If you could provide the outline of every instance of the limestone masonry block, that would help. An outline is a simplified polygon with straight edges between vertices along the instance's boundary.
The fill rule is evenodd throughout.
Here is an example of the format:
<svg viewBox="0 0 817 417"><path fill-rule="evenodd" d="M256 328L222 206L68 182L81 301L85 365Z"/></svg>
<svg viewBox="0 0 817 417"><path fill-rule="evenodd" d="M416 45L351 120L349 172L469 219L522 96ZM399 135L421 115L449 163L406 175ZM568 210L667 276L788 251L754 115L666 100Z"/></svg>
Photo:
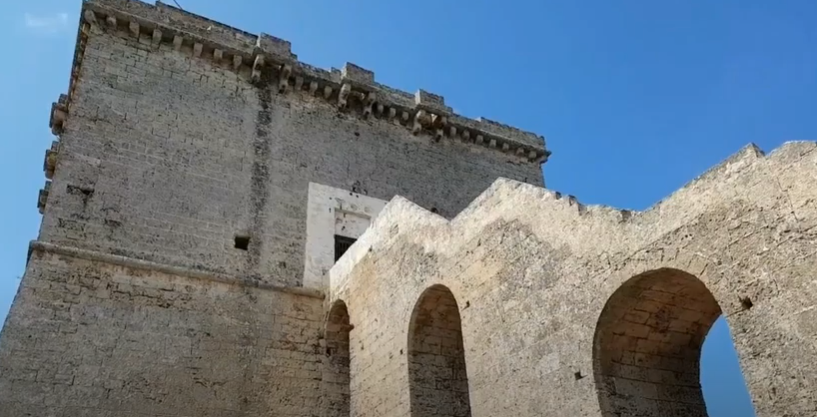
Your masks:
<svg viewBox="0 0 817 417"><path fill-rule="evenodd" d="M443 96L438 95L419 89L415 94L415 104L417 107L444 112L452 112L451 108L445 105L444 98Z"/></svg>
<svg viewBox="0 0 817 417"><path fill-rule="evenodd" d="M364 85L369 85L374 84L375 78L374 72L363 68L354 64L347 62L342 69L342 77L345 81L349 81Z"/></svg>
<svg viewBox="0 0 817 417"><path fill-rule="evenodd" d="M256 46L266 53L286 59L293 59L296 57L292 54L291 47L291 42L263 33L258 36Z"/></svg>

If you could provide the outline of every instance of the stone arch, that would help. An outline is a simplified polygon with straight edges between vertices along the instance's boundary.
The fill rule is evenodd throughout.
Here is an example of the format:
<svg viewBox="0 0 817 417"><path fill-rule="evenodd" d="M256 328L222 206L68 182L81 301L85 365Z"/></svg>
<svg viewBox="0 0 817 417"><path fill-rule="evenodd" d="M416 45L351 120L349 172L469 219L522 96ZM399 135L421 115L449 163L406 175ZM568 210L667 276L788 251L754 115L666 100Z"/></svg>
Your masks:
<svg viewBox="0 0 817 417"><path fill-rule="evenodd" d="M418 299L411 316L408 335L408 363L411 417L470 417L471 413L470 407L468 382L463 343L460 312L454 294L444 285L435 285L426 289Z"/></svg>
<svg viewBox="0 0 817 417"><path fill-rule="evenodd" d="M622 284L607 301L598 320L594 338L593 354L594 374L602 416L609 417L624 415L643 417L706 417L707 413L700 383L700 361L702 344L714 322L721 314L721 308L712 293L698 277L677 269L662 268L634 276Z"/></svg>
<svg viewBox="0 0 817 417"><path fill-rule="evenodd" d="M327 417L350 417L350 332L352 328L347 307L344 301L338 300L332 304L327 318L325 332L325 354L323 380L324 404Z"/></svg>

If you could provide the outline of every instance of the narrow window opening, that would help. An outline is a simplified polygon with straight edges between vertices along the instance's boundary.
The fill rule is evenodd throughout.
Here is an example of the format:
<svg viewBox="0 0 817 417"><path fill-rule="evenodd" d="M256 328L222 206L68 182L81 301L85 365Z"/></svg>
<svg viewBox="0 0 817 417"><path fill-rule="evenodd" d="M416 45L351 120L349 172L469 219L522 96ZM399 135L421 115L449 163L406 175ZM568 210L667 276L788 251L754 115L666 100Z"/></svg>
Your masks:
<svg viewBox="0 0 817 417"><path fill-rule="evenodd" d="M336 263L342 256L356 241L356 239L338 235L334 235L334 259Z"/></svg>
<svg viewBox="0 0 817 417"><path fill-rule="evenodd" d="M250 241L250 237L248 236L236 235L234 239L234 247L237 249L244 250L248 250L249 245Z"/></svg>

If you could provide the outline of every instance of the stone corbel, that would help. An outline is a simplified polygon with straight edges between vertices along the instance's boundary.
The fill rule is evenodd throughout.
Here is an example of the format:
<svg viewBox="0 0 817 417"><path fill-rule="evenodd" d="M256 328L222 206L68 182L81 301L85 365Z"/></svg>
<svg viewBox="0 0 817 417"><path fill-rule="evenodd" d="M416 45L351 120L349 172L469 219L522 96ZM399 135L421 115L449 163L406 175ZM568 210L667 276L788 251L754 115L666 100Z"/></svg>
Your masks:
<svg viewBox="0 0 817 417"><path fill-rule="evenodd" d="M534 150L532 150L528 152L527 159L532 162L536 160L538 156L537 152Z"/></svg>
<svg viewBox="0 0 817 417"><path fill-rule="evenodd" d="M291 74L292 70L291 66L288 64L284 64L280 67L279 76L278 87L278 91L280 94L284 94L287 92L289 85L289 78Z"/></svg>
<svg viewBox="0 0 817 417"><path fill-rule="evenodd" d="M38 194L37 207L40 214L43 214L47 203L47 201L51 186L51 181L46 181L44 188L40 190Z"/></svg>
<svg viewBox="0 0 817 417"><path fill-rule="evenodd" d="M385 109L385 106L381 103L377 103L377 104L375 107L376 114L377 116L381 116L383 113Z"/></svg>
<svg viewBox="0 0 817 417"><path fill-rule="evenodd" d="M256 55L253 65L251 78L253 82L258 82L261 78L261 70L264 65L264 55Z"/></svg>
<svg viewBox="0 0 817 417"><path fill-rule="evenodd" d="M175 35L173 41L173 46L175 51L180 51L183 43L183 37L179 35Z"/></svg>
<svg viewBox="0 0 817 417"><path fill-rule="evenodd" d="M52 133L56 136L60 135L63 131L63 126L68 116L67 99L66 95L62 94L56 103L52 103L49 126L52 130Z"/></svg>
<svg viewBox="0 0 817 417"><path fill-rule="evenodd" d="M117 26L117 20L115 16L107 16L106 21L107 25L112 28L116 28Z"/></svg>
<svg viewBox="0 0 817 417"><path fill-rule="evenodd" d="M84 21L88 23L93 26L98 26L98 24L95 13L91 10L87 10L83 13Z"/></svg>
<svg viewBox="0 0 817 417"><path fill-rule="evenodd" d="M220 49L214 49L213 52L213 57L214 61L218 63L218 62L222 61L224 53L224 51Z"/></svg>
<svg viewBox="0 0 817 417"><path fill-rule="evenodd" d="M363 101L364 106L363 111L363 119L367 118L372 112L373 106L376 101L376 94L373 92L368 92ZM383 106L379 105L381 107Z"/></svg>
<svg viewBox="0 0 817 417"><path fill-rule="evenodd" d="M203 50L203 44L196 42L193 47L193 53L194 57L198 58L202 56L201 55Z"/></svg>
<svg viewBox="0 0 817 417"><path fill-rule="evenodd" d="M301 91L303 87L304 80L302 76L297 76L295 77L295 81L294 90L297 91Z"/></svg>
<svg viewBox="0 0 817 417"><path fill-rule="evenodd" d="M243 62L243 58L241 55L237 54L233 56L233 66L234 70L238 70L241 66Z"/></svg>
<svg viewBox="0 0 817 417"><path fill-rule="evenodd" d="M347 102L349 95L351 92L351 85L348 83L344 83L341 87L338 96L338 107L341 109L345 109L347 106Z"/></svg>
<svg viewBox="0 0 817 417"><path fill-rule="evenodd" d="M330 99L328 98L332 95L333 89L331 86L328 85L324 87L323 94L324 99Z"/></svg>
<svg viewBox="0 0 817 417"><path fill-rule="evenodd" d="M132 22L129 22L129 29L130 33L138 39L139 38L140 30L140 26L138 22Z"/></svg>
<svg viewBox="0 0 817 417"><path fill-rule="evenodd" d="M463 130L461 137L461 141L464 142L469 142L470 140L470 131L468 130Z"/></svg>
<svg viewBox="0 0 817 417"><path fill-rule="evenodd" d="M44 168L45 177L50 180L52 179L56 166L58 153L58 148L59 144L57 141L53 141L50 149L46 150L45 154L44 165L43 170Z"/></svg>
<svg viewBox="0 0 817 417"><path fill-rule="evenodd" d="M319 86L317 81L311 81L309 85L309 89L308 90L310 95L315 95L317 91Z"/></svg>
<svg viewBox="0 0 817 417"><path fill-rule="evenodd" d="M479 145L482 145L484 142L484 136L480 134L476 136L475 143Z"/></svg>
<svg viewBox="0 0 817 417"><path fill-rule="evenodd" d="M152 37L152 46L157 48L160 44L162 39L162 32L158 28L153 30Z"/></svg>
<svg viewBox="0 0 817 417"><path fill-rule="evenodd" d="M436 142L442 139L444 132L444 128L447 123L447 117L437 114L431 114L431 126L435 129L434 140Z"/></svg>
<svg viewBox="0 0 817 417"><path fill-rule="evenodd" d="M426 112L423 110L418 110L414 118L412 129L412 135L416 135L420 133L422 129L424 120L426 116Z"/></svg>

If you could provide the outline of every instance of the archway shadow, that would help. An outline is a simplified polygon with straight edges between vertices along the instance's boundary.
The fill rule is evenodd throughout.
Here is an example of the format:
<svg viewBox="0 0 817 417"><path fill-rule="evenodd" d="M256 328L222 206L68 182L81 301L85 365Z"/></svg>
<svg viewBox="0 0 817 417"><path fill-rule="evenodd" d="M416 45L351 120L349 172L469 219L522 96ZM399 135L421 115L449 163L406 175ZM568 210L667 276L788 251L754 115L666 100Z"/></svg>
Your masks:
<svg viewBox="0 0 817 417"><path fill-rule="evenodd" d="M469 398L469 391L462 336L461 321L458 305L451 291L443 285L435 285L425 290L419 298L412 313L408 335L408 363L411 417L470 417L471 413Z"/></svg>
<svg viewBox="0 0 817 417"><path fill-rule="evenodd" d="M663 268L641 274L631 278L619 287L608 300L599 318L594 339L594 374L602 416L608 417L628 416L635 417L717 417L708 415L700 378L701 351L706 336L721 313L721 308L712 294L698 278L680 270Z"/></svg>

